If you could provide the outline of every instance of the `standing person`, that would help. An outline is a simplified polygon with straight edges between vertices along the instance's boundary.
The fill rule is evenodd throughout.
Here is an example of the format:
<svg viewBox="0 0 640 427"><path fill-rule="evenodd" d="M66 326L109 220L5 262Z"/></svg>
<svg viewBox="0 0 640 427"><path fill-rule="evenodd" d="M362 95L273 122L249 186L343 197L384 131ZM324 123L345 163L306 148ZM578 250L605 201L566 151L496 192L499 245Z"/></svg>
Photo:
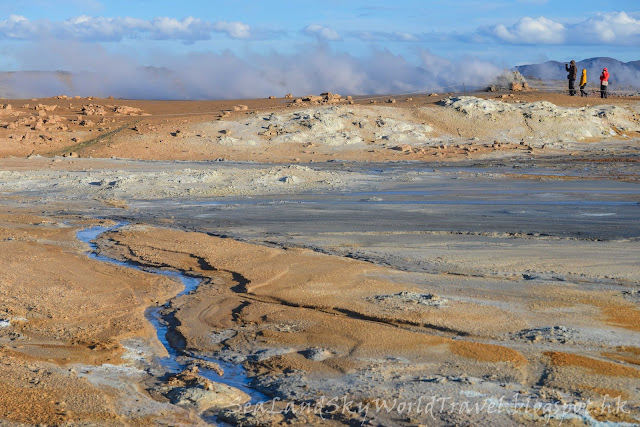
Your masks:
<svg viewBox="0 0 640 427"><path fill-rule="evenodd" d="M581 97L584 96L588 96L584 89L587 83L587 74L586 69L583 69L579 85L580 85L580 89Z"/></svg>
<svg viewBox="0 0 640 427"><path fill-rule="evenodd" d="M575 82L577 75L577 70L575 60L570 61L570 66L567 64L565 64L565 68L568 73L569 73L567 77L569 81L569 92L570 96L574 96L576 93L575 86Z"/></svg>
<svg viewBox="0 0 640 427"><path fill-rule="evenodd" d="M609 77L609 73L607 68L604 68L602 73L600 77L601 87L600 85L601 94L601 98L608 98L608 94L607 92L609 81L608 83Z"/></svg>

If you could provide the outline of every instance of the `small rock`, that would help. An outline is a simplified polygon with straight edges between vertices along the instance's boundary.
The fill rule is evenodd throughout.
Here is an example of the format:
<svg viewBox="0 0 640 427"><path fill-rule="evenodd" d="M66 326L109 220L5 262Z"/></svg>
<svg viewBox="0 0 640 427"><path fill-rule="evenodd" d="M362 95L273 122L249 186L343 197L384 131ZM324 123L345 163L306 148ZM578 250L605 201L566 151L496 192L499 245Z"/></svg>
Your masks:
<svg viewBox="0 0 640 427"><path fill-rule="evenodd" d="M209 382L205 386L185 387L175 388L168 393L171 403L184 407L195 409L201 412L208 409L214 408L221 409L243 404L251 400L250 396L238 389L222 384L213 382Z"/></svg>
<svg viewBox="0 0 640 427"><path fill-rule="evenodd" d="M333 353L328 350L320 348L310 348L299 353L308 359L314 361L323 361L333 356Z"/></svg>
<svg viewBox="0 0 640 427"><path fill-rule="evenodd" d="M401 144L403 145L396 146L391 149L404 152L410 153L408 152L413 152L413 149L411 145L407 144Z"/></svg>
<svg viewBox="0 0 640 427"><path fill-rule="evenodd" d="M281 178L278 180L286 184L292 184L296 183L300 181L300 178L299 178L295 176L286 176Z"/></svg>

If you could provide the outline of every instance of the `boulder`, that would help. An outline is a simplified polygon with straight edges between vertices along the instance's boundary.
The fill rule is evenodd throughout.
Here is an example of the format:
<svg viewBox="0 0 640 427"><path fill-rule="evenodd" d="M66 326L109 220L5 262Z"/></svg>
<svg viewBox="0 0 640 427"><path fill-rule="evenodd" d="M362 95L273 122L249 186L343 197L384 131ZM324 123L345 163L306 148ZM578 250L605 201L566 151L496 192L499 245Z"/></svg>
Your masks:
<svg viewBox="0 0 640 427"><path fill-rule="evenodd" d="M258 135L269 137L277 136L286 133L279 124L270 124L265 131L259 133Z"/></svg>
<svg viewBox="0 0 640 427"><path fill-rule="evenodd" d="M39 104L33 108L36 110L43 111L54 111L57 107L57 105L49 105Z"/></svg>
<svg viewBox="0 0 640 427"><path fill-rule="evenodd" d="M102 106L90 104L88 105L84 105L81 110L81 114L86 115L106 115L107 111Z"/></svg>
<svg viewBox="0 0 640 427"><path fill-rule="evenodd" d="M143 115L142 110L139 109L134 107L126 106L119 106L114 109L114 113L121 115Z"/></svg>
<svg viewBox="0 0 640 427"><path fill-rule="evenodd" d="M411 145L407 144L401 144L403 145L396 146L391 149L404 152L410 153L408 152L413 152L413 149Z"/></svg>
<svg viewBox="0 0 640 427"><path fill-rule="evenodd" d="M196 410L200 412L210 409L219 409L233 407L238 405L242 405L250 401L250 396L240 390L224 384L209 381L207 385L199 385L195 386L174 388L167 395L172 403L176 405Z"/></svg>
<svg viewBox="0 0 640 427"><path fill-rule="evenodd" d="M200 412L212 408L220 409L243 404L250 401L250 396L240 390L221 383L214 382L204 377L198 375L199 369L197 365L191 365L181 372L172 376L168 379L167 384L172 389L165 394L173 404L189 408L194 409ZM219 368L219 373L223 372Z"/></svg>
<svg viewBox="0 0 640 427"><path fill-rule="evenodd" d="M32 127L31 129L36 131L40 131L45 129L44 123L42 119L39 118L36 122Z"/></svg>
<svg viewBox="0 0 640 427"><path fill-rule="evenodd" d="M318 102L323 100L323 97L321 96L311 95L307 95L307 96L302 98L303 101L308 102Z"/></svg>

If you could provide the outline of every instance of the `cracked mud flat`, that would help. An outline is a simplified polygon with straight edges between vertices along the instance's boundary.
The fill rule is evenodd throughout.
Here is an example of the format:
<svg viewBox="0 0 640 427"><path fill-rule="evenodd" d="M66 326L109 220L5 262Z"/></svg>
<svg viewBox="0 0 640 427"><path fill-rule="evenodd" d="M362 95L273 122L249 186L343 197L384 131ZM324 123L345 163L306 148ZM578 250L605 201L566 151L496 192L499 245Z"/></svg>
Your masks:
<svg viewBox="0 0 640 427"><path fill-rule="evenodd" d="M391 106L271 107L219 121L190 115L134 137L126 131L86 149L102 155L160 160L18 157L1 159L0 192L3 202L0 220L0 364L0 418L3 424L187 425L224 422L245 425L294 424L471 425L559 424L640 423L640 274L637 100L607 105L556 105L535 98L519 104L479 98L444 98L441 103ZM192 365L187 361L216 359L245 368L252 388L264 396L264 404L240 407L225 397L242 396L198 375L206 364ZM88 258L86 245L74 238L79 229L125 221L129 224L96 240L99 254L145 268L160 268L202 279L196 291L175 298L182 286L176 279ZM157 362L166 352L144 315L146 308L165 304L162 316L170 321L168 340L188 369L176 376ZM164 106L142 104L143 119L153 122ZM179 124L182 136L163 136Z"/></svg>

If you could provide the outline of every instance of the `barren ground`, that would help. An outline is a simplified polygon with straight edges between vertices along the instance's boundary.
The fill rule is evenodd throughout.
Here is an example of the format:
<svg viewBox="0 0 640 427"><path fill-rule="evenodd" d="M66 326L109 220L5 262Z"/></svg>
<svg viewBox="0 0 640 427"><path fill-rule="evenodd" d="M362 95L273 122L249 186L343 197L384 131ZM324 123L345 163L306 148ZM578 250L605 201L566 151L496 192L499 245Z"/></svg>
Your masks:
<svg viewBox="0 0 640 427"><path fill-rule="evenodd" d="M640 423L640 264L639 183L640 99L628 98L584 98L528 92L524 93L357 98L351 103L293 103L291 99L185 102L79 99L6 100L0 114L0 161L0 423L12 425L185 425L221 422L245 425L293 424L474 425ZM235 387L219 385L234 369L217 378L215 362L242 368L254 406L242 406L250 397ZM96 252L119 263L87 256L91 248L77 239L76 232L95 225L118 226L98 237ZM195 290L175 298L183 284L152 269L175 272L201 282ZM159 307L169 349L158 338L148 307Z"/></svg>

